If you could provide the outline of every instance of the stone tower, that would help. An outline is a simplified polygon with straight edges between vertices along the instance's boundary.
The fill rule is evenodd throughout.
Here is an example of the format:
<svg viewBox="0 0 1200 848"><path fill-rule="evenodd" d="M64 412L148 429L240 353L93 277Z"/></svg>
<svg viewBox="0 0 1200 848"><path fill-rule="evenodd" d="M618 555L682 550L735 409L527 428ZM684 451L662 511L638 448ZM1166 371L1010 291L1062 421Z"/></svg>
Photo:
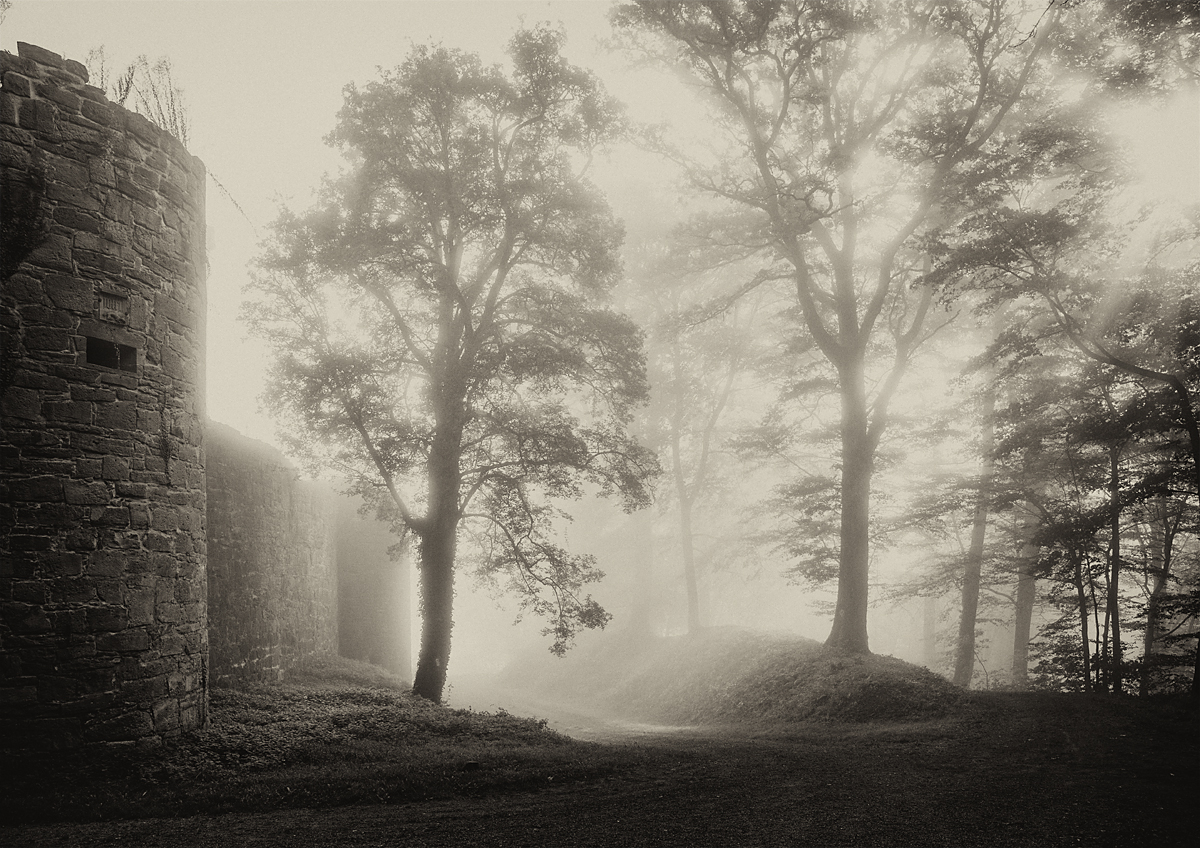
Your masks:
<svg viewBox="0 0 1200 848"><path fill-rule="evenodd" d="M0 468L0 746L153 739L204 725L207 711L205 485L203 448L204 230L205 168L172 135L106 99L80 64L23 43L16 54L0 53L0 161L2 165L3 263L0 297Z"/></svg>

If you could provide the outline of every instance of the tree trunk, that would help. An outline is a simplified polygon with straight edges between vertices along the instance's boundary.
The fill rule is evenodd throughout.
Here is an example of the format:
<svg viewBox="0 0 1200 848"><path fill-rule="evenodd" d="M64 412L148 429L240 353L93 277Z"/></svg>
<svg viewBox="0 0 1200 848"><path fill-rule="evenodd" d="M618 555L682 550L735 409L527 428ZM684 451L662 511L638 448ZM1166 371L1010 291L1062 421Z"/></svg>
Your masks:
<svg viewBox="0 0 1200 848"><path fill-rule="evenodd" d="M1174 533L1160 501L1159 512L1151 521L1152 536L1149 546L1151 561L1151 572L1155 578L1146 609L1146 623L1143 641L1143 652L1141 672L1139 682L1139 696L1145 697L1149 694L1151 673L1156 654L1161 602L1161 597L1166 587L1172 563Z"/></svg>
<svg viewBox="0 0 1200 848"><path fill-rule="evenodd" d="M1110 569L1107 599L1107 617L1111 631L1111 657L1110 680L1113 693L1121 695L1123 687L1123 654L1120 625L1119 590L1121 555L1119 466L1120 456L1120 448L1114 448L1110 453L1110 533L1111 537L1110 550Z"/></svg>
<svg viewBox="0 0 1200 848"><path fill-rule="evenodd" d="M1029 532L1019 555L1018 578L1014 615L1014 634L1011 682L1014 688L1025 689L1028 685L1028 650L1032 626L1032 615L1036 597L1036 578L1034 571L1039 549L1030 539Z"/></svg>
<svg viewBox="0 0 1200 848"><path fill-rule="evenodd" d="M1079 554L1075 551L1072 555L1074 562L1074 581L1077 591L1080 619L1082 671L1084 690L1088 692L1092 690L1088 618L1087 596L1083 580L1082 566Z"/></svg>
<svg viewBox="0 0 1200 848"><path fill-rule="evenodd" d="M962 590L962 603L953 682L959 686L969 689L975 664L975 639L985 537L994 461L992 455L994 440L994 414L996 395L994 385L990 385L984 395L981 413L981 466L973 520L971 540L966 560Z"/></svg>
<svg viewBox="0 0 1200 848"><path fill-rule="evenodd" d="M932 670L936 669L938 664L936 634L937 616L937 599L932 597L924 597L923 602L923 625L922 644L923 662L926 667Z"/></svg>
<svg viewBox="0 0 1200 848"><path fill-rule="evenodd" d="M653 524L653 507L647 507L634 514L631 519L635 550L634 559L636 570L635 582L636 588L630 615L630 630L639 640L648 638L654 633L654 600L655 596L653 574L654 551Z"/></svg>
<svg viewBox="0 0 1200 848"><path fill-rule="evenodd" d="M441 704L450 654L452 632L456 546L460 511L459 502L461 478L460 461L464 413L460 399L466 394L456 382L448 379L443 382L444 396L435 406L435 431L427 466L429 494L427 515L419 528L420 548L420 599L422 618L422 633L412 694Z"/></svg>
<svg viewBox="0 0 1200 848"><path fill-rule="evenodd" d="M687 611L688 633L697 633L701 627L698 584L695 559L690 498L683 497L680 501L680 530L683 558L684 574L687 597Z"/></svg>
<svg viewBox="0 0 1200 848"><path fill-rule="evenodd" d="M454 567L457 527L457 521L449 522L443 520L434 522L435 526L425 533L420 542L420 602L422 618L421 642L412 694L441 704L449 661L453 621Z"/></svg>
<svg viewBox="0 0 1200 848"><path fill-rule="evenodd" d="M869 421L861 356L855 363L841 370L842 423L841 529L838 592L832 628L825 645L845 652L867 654L869 650L867 627L869 560L869 508L874 448L869 435Z"/></svg>

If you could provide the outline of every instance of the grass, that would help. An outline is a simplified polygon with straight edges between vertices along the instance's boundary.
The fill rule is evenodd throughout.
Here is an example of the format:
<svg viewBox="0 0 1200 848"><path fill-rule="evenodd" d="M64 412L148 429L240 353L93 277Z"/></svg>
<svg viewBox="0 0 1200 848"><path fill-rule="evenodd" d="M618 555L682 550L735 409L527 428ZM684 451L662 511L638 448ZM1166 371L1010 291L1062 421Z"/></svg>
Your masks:
<svg viewBox="0 0 1200 848"><path fill-rule="evenodd" d="M714 628L683 636L607 644L548 669L544 664L532 664L511 670L510 685L556 693L569 692L576 698L606 704L610 709L647 720L673 724L767 724L804 721L845 722L914 721L944 716L962 702L964 692L936 673L891 657L841 654L803 637L732 628Z"/></svg>
<svg viewBox="0 0 1200 848"><path fill-rule="evenodd" d="M320 660L298 670L283 684L212 690L210 728L157 746L100 746L64 752L6 752L0 783L4 824L156 817L447 798L589 779L627 768L639 759L636 752L581 743L547 730L544 721L510 715L444 708L405 693L399 681L373 666L337 658Z"/></svg>

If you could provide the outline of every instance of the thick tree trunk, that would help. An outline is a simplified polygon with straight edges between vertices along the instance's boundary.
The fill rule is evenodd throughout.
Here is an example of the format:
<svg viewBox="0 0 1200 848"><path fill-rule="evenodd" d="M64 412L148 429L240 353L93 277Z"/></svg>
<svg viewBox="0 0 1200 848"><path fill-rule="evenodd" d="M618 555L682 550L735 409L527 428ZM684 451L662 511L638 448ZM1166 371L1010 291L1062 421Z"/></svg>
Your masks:
<svg viewBox="0 0 1200 848"><path fill-rule="evenodd" d="M842 407L842 453L840 554L838 592L832 628L825 645L850 653L869 653L867 626L869 562L869 508L874 449L869 433L869 421L861 360L857 365L841 370Z"/></svg>
<svg viewBox="0 0 1200 848"><path fill-rule="evenodd" d="M427 516L419 528L420 546L420 597L422 620L422 634L413 689L413 694L441 704L449 661L452 632L456 546L460 511L459 501L461 480L460 461L464 415L460 398L466 393L457 383L447 380L442 384L445 392L441 401L435 405L435 433L427 465L429 499Z"/></svg>
<svg viewBox="0 0 1200 848"><path fill-rule="evenodd" d="M989 387L985 392L981 414L981 453L982 459L974 513L971 539L965 565L962 592L962 602L953 683L966 689L970 686L975 663L975 640L984 547L994 461L992 455L994 439L994 413L996 394L994 387Z"/></svg>
<svg viewBox="0 0 1200 848"><path fill-rule="evenodd" d="M441 704L449 662L453 621L454 573L457 521L433 521L434 526L423 536L420 545L420 602L422 618L421 642L412 694Z"/></svg>

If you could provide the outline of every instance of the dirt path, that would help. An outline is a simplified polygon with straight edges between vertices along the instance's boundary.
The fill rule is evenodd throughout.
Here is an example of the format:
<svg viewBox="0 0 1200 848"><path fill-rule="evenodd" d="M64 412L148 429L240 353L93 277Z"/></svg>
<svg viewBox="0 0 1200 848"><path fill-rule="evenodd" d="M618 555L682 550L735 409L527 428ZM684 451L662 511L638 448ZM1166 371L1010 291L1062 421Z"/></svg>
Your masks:
<svg viewBox="0 0 1200 848"><path fill-rule="evenodd" d="M1057 712L1050 706L997 700L957 719L919 724L827 727L793 726L764 730L628 728L581 710L520 703L520 696L471 691L464 684L454 698L480 709L502 708L546 715L557 729L605 741L618 738L645 751L647 767L597 781L512 794L470 797L447 802L284 811L262 814L25 828L0 833L0 844L19 846L194 846L212 848L251 846L753 846L1178 846L1194 844L1197 746L1195 728L1132 723L1118 710L1080 716L1075 707Z"/></svg>
<svg viewBox="0 0 1200 848"><path fill-rule="evenodd" d="M575 703L536 696L494 684L488 678L467 676L457 678L447 698L447 706L493 712L503 710L516 715L529 716L545 719L549 728L577 740L609 744L634 744L700 731L695 727L643 723L603 714L596 710L589 710Z"/></svg>

